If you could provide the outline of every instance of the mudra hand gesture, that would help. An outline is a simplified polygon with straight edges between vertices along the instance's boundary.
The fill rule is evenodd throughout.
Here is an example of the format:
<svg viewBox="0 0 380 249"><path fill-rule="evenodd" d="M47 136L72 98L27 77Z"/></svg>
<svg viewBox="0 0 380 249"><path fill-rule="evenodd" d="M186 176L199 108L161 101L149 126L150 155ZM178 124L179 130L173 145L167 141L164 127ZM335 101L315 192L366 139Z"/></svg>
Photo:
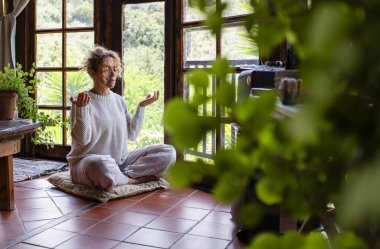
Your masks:
<svg viewBox="0 0 380 249"><path fill-rule="evenodd" d="M139 107L144 107L153 103L159 99L159 91L154 91L154 92L153 96L149 94L146 98L147 99L142 100L139 104Z"/></svg>
<svg viewBox="0 0 380 249"><path fill-rule="evenodd" d="M84 92L80 92L82 93L79 93L77 98L76 99L73 97L70 98L71 103L74 104L79 107L83 107L89 104L91 97L87 94L89 93Z"/></svg>

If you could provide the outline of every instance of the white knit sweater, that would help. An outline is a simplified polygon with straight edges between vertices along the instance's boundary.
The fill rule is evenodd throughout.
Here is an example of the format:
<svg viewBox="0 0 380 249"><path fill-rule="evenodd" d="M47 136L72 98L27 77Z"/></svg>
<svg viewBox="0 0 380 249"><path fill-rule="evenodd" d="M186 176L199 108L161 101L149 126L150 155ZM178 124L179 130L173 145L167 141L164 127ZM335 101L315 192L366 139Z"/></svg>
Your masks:
<svg viewBox="0 0 380 249"><path fill-rule="evenodd" d="M67 157L70 167L74 166L79 160L88 155L109 155L114 158L118 165L124 164L128 151L127 141L136 139L143 125L144 112L144 108L138 106L133 117L129 114L124 99L119 95L112 92L108 95L98 95L88 91L91 98L90 103L84 107L78 107L73 103L71 113L72 124L71 125L72 145L71 150Z"/></svg>

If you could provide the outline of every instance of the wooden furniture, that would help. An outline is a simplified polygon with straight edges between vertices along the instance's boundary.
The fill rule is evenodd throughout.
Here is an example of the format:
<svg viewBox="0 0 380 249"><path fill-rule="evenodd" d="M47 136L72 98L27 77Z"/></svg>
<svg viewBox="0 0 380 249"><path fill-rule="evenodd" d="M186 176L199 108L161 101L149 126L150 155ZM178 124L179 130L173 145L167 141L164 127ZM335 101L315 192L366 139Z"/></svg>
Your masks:
<svg viewBox="0 0 380 249"><path fill-rule="evenodd" d="M20 141L24 136L25 134L33 132L39 127L41 126L41 122L34 122L29 119L16 119L10 120L0 121L0 210L5 211L14 210L14 194L13 171L13 155L20 151Z"/></svg>

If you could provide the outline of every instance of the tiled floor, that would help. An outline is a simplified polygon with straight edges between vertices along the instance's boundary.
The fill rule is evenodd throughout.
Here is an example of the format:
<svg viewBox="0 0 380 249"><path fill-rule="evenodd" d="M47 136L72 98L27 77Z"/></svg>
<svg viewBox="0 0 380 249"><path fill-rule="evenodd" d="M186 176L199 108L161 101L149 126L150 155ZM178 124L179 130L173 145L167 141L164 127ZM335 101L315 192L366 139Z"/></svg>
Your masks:
<svg viewBox="0 0 380 249"><path fill-rule="evenodd" d="M100 203L72 196L54 188L44 178L17 183L15 187L16 210L10 212L0 211L0 248L25 249L51 248L68 249L105 249L109 248L124 249L170 248L181 249L216 249L220 248L235 249L244 248L235 237L237 229L231 220L230 208L214 201L211 195L194 189L187 189L179 191L167 190L159 190L123 199Z"/></svg>

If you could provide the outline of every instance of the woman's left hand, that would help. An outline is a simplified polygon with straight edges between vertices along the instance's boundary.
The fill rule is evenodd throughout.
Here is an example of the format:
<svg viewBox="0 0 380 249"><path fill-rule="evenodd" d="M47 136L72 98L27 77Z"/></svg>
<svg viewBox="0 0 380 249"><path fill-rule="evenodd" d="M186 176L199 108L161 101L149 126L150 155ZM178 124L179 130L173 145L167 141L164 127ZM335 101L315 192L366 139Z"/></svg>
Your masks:
<svg viewBox="0 0 380 249"><path fill-rule="evenodd" d="M139 104L139 107L144 107L153 103L159 99L159 91L154 91L154 92L153 96L149 94L146 98L147 99L142 100Z"/></svg>

